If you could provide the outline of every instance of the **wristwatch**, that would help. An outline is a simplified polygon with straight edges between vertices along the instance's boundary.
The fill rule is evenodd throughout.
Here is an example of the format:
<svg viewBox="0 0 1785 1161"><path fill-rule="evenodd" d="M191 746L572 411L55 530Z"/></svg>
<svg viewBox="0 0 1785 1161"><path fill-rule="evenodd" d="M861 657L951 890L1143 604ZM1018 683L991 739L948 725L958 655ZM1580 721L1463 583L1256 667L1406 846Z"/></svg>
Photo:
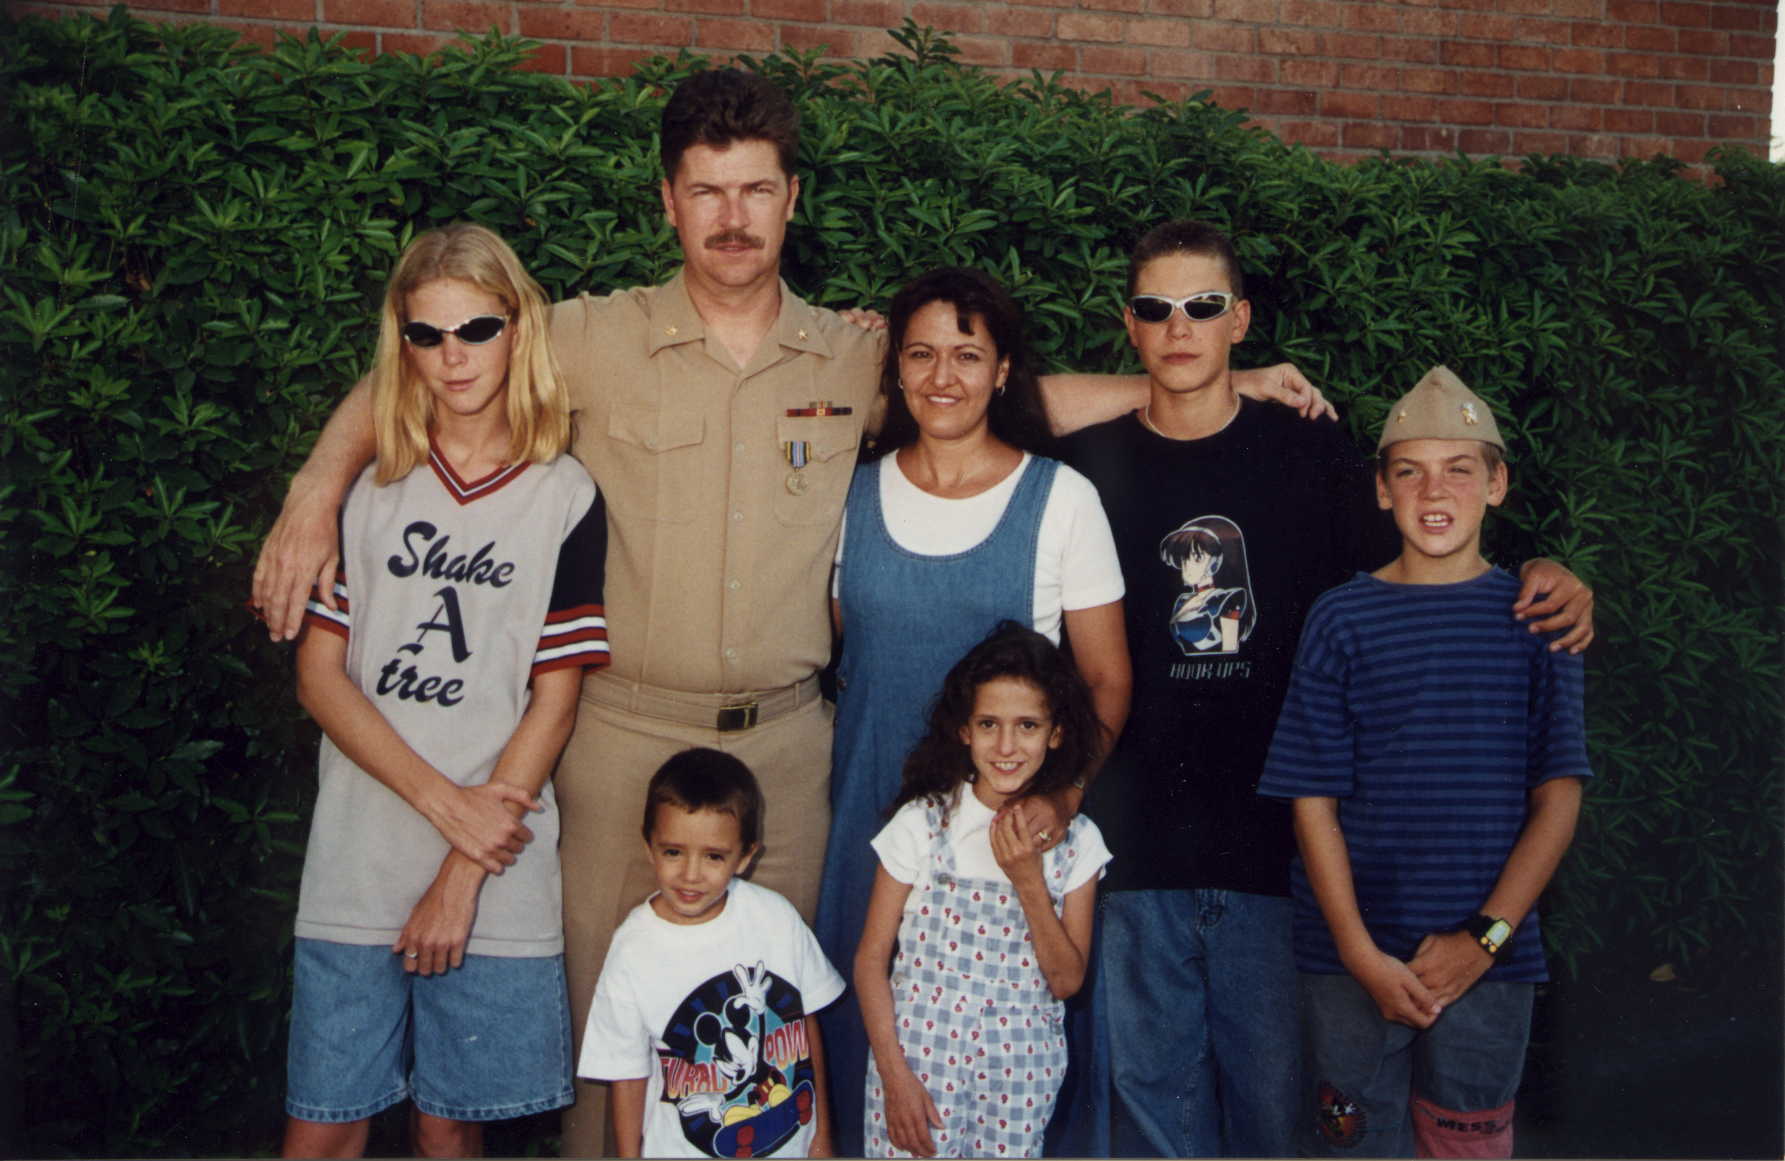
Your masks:
<svg viewBox="0 0 1785 1161"><path fill-rule="evenodd" d="M1462 929L1472 936L1489 955L1496 957L1512 933L1512 926L1503 919L1492 917L1482 913L1478 913L1463 925Z"/></svg>

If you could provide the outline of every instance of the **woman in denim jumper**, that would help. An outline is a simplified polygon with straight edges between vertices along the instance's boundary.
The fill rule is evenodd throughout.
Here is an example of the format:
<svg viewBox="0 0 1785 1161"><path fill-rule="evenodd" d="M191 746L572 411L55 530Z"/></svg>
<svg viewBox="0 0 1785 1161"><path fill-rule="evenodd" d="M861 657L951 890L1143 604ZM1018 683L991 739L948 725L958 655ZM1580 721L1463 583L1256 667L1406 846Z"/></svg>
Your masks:
<svg viewBox="0 0 1785 1161"><path fill-rule="evenodd" d="M1119 561L1094 489L1079 475L1040 454L1051 443L1035 370L1022 339L1020 311L1001 286L978 271L944 268L921 276L893 299L881 388L889 406L874 460L858 469L847 504L832 606L843 642L831 779L832 816L815 930L827 955L838 965L853 960L877 866L870 844L899 791L901 762L921 735L929 702L950 667L1000 621L1013 620L1058 639L1063 627L1111 739L1126 716L1129 681ZM840 1155L860 1154L861 1095L868 1047L853 993L821 1015ZM1062 840L1079 795L1069 786L1057 801L1032 803L1031 830L1048 847Z"/></svg>

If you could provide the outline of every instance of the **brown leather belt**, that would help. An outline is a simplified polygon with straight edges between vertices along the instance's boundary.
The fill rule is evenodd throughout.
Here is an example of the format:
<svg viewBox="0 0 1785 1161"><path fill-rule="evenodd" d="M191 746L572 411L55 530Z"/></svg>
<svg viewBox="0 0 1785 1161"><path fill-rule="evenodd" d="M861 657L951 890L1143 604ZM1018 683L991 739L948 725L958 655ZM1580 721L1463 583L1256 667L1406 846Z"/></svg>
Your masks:
<svg viewBox="0 0 1785 1161"><path fill-rule="evenodd" d="M753 728L784 716L820 698L819 682L816 674L793 685L770 690L732 693L700 693L655 687L596 672L583 682L582 697L599 704L681 724L729 732Z"/></svg>

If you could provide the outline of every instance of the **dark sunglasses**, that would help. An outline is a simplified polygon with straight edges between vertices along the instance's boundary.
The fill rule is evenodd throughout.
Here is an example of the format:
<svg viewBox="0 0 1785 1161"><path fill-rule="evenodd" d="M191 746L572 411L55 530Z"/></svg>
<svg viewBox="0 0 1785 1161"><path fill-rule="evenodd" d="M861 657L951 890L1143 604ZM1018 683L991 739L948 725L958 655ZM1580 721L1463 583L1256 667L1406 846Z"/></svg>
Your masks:
<svg viewBox="0 0 1785 1161"><path fill-rule="evenodd" d="M452 327L437 327L429 323L414 321L405 324L401 331L403 339L416 347L431 348L439 346L448 334L456 335L460 342L469 345L482 345L499 337L508 322L507 317L496 315L486 315L470 318Z"/></svg>
<svg viewBox="0 0 1785 1161"><path fill-rule="evenodd" d="M1156 324L1167 322L1174 309L1180 309L1190 321L1210 321L1224 316L1232 307L1238 296L1229 292L1205 291L1179 299L1149 294L1136 295L1130 298L1128 305L1133 316L1139 321Z"/></svg>

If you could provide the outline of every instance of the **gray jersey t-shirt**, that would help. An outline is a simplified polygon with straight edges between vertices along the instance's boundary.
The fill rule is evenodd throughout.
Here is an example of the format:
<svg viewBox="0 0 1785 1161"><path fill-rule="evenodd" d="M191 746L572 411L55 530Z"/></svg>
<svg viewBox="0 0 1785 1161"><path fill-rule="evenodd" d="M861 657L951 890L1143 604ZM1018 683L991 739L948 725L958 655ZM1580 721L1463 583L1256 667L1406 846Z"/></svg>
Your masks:
<svg viewBox="0 0 1785 1161"><path fill-rule="evenodd" d="M528 706L532 675L554 668L605 664L608 656L602 598L606 521L595 487L575 458L511 466L475 482L462 480L437 452L401 480L376 487L369 467L356 483L343 509L339 614L313 600L306 616L311 627L347 637L346 672L403 739L425 760L462 787L486 782ZM297 921L298 937L364 945L392 943L437 873L450 845L423 816L358 766L325 736L321 748L318 798L307 849ZM485 880L467 951L479 955L542 956L562 952L557 809L549 781L539 794L546 811L524 819L535 836L513 865Z"/></svg>

